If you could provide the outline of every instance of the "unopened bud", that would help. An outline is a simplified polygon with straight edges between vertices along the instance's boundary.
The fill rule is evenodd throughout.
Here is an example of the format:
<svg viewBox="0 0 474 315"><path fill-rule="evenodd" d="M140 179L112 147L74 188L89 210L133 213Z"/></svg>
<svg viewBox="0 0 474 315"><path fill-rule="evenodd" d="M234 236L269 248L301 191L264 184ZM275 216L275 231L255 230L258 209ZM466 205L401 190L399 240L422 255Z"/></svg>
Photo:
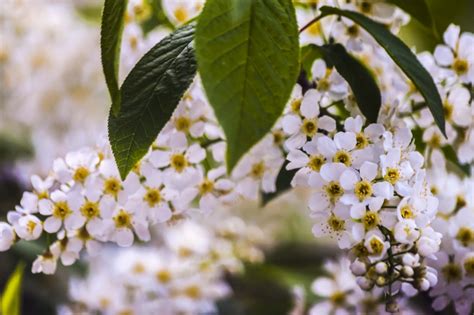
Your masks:
<svg viewBox="0 0 474 315"><path fill-rule="evenodd" d="M384 276L380 276L378 277L377 277L376 281L376 285L380 287L384 286L386 283L386 278Z"/></svg>
<svg viewBox="0 0 474 315"><path fill-rule="evenodd" d="M388 268L386 263L384 262L380 262L375 265L375 269L378 274L385 274L387 272Z"/></svg>
<svg viewBox="0 0 474 315"><path fill-rule="evenodd" d="M361 276L365 274L367 270L366 269L366 265L362 262L358 260L357 260L352 263L350 268L353 274L357 276Z"/></svg>
<svg viewBox="0 0 474 315"><path fill-rule="evenodd" d="M373 288L374 284L375 283L371 280L367 278L363 277L358 277L356 281L360 288L367 291Z"/></svg>
<svg viewBox="0 0 474 315"><path fill-rule="evenodd" d="M413 268L412 268L409 266L404 266L401 271L403 276L406 277L412 277L414 274Z"/></svg>

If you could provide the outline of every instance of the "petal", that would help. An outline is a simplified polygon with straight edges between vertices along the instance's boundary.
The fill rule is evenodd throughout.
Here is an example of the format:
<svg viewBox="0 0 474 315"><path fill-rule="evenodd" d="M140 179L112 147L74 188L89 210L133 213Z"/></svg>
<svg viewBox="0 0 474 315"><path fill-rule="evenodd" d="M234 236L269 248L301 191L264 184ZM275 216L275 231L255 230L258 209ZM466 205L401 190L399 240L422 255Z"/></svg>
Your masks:
<svg viewBox="0 0 474 315"><path fill-rule="evenodd" d="M336 128L336 123L334 119L328 116L323 116L318 119L318 128L324 130L331 132L335 130Z"/></svg>
<svg viewBox="0 0 474 315"><path fill-rule="evenodd" d="M454 56L450 48L444 45L438 45L435 50L434 52L434 56L436 60L437 63L442 66L449 66L453 63L454 59Z"/></svg>
<svg viewBox="0 0 474 315"><path fill-rule="evenodd" d="M313 89L309 89L305 94L301 105L300 110L302 114L305 118L314 118L318 116L319 114L319 103L318 103L321 97L320 93L317 90Z"/></svg>
<svg viewBox="0 0 474 315"><path fill-rule="evenodd" d="M338 132L334 137L334 142L339 149L343 149L349 151L355 148L357 142L356 137L356 135L352 132Z"/></svg>
<svg viewBox="0 0 474 315"><path fill-rule="evenodd" d="M282 122L282 127L285 133L291 135L297 132L299 129L301 125L301 120L298 116L290 114L283 117Z"/></svg>
<svg viewBox="0 0 474 315"><path fill-rule="evenodd" d="M56 233L60 229L62 221L61 220L54 217L48 217L44 222L44 230L49 233Z"/></svg>
<svg viewBox="0 0 474 315"><path fill-rule="evenodd" d="M362 178L366 180L371 181L377 176L378 169L378 165L374 163L368 161L363 163L360 169L360 174Z"/></svg>
<svg viewBox="0 0 474 315"><path fill-rule="evenodd" d="M132 245L133 243L134 238L133 234L131 230L127 228L120 228L122 229L118 229L115 234L115 239L118 245L122 247L128 247Z"/></svg>
<svg viewBox="0 0 474 315"><path fill-rule="evenodd" d="M455 50L456 48L460 33L460 27L456 25L452 24L450 24L447 29L443 35L444 42L450 47Z"/></svg>
<svg viewBox="0 0 474 315"><path fill-rule="evenodd" d="M72 213L64 220L66 230L71 231L75 230L83 226L86 220L83 216L78 213Z"/></svg>
<svg viewBox="0 0 474 315"><path fill-rule="evenodd" d="M324 164L321 168L320 173L323 179L328 182L333 181L338 181L342 174L346 169L347 168L344 164L340 163L326 163L328 164Z"/></svg>
<svg viewBox="0 0 474 315"><path fill-rule="evenodd" d="M358 174L353 170L351 169L347 169L341 174L340 179L341 186L346 190L349 190L353 189L355 185L359 180Z"/></svg>

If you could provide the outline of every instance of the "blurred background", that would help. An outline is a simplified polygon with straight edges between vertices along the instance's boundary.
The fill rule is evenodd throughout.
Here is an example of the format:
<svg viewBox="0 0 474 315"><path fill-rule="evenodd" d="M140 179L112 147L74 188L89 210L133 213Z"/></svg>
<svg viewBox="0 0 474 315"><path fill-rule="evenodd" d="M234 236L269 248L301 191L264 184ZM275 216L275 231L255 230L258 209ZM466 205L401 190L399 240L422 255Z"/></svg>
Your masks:
<svg viewBox="0 0 474 315"><path fill-rule="evenodd" d="M0 220L5 221L7 212L19 202L23 191L29 189L29 179L32 174L47 175L54 158L85 145L94 145L102 136L105 143L106 125L109 100L101 70L99 44L100 20L102 1L96 0L0 0ZM278 278L283 286L299 283L307 288L320 271L322 258L319 253L324 252L325 257L337 254L327 242L316 243L311 233L311 226L306 217L305 205L300 201L299 192L294 192L276 205L271 203L262 209L254 204L246 205L241 214L271 230L279 245L266 248L267 264L274 265L270 276ZM140 56L178 24L181 18L172 7L182 0L135 0L138 9L134 14L136 24L126 30L123 40L121 74L122 79ZM427 0L433 16L435 33L414 20L403 28L400 35L410 47L415 47L416 51L433 50L448 25L454 23L461 26L462 31L474 31L474 0ZM57 306L67 301L68 278L85 274L86 265L77 264L71 268L59 268L54 276L32 275L27 267L24 278L22 300L23 314L54 314ZM20 242L13 250L0 254L0 292L19 261L24 261L29 267L44 246L39 244Z"/></svg>

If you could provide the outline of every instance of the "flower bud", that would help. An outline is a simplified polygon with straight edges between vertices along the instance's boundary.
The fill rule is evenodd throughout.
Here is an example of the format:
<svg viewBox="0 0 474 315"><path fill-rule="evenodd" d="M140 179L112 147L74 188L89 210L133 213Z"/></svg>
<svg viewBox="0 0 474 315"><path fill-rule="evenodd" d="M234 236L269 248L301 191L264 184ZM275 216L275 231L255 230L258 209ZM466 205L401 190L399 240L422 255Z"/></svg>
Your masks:
<svg viewBox="0 0 474 315"><path fill-rule="evenodd" d="M355 260L351 265L350 270L351 268L352 273L357 276L361 276L365 274L367 270L366 269L366 265L362 262L359 260Z"/></svg>
<svg viewBox="0 0 474 315"><path fill-rule="evenodd" d="M419 287L421 291L427 291L430 287L430 283L427 279L423 278L418 281L418 287Z"/></svg>
<svg viewBox="0 0 474 315"><path fill-rule="evenodd" d="M386 273L388 269L387 264L384 262L380 262L375 265L375 269L378 274L386 274Z"/></svg>
<svg viewBox="0 0 474 315"><path fill-rule="evenodd" d="M403 267L401 271L403 276L406 277L412 277L414 274L414 269L409 266L403 266Z"/></svg>
<svg viewBox="0 0 474 315"><path fill-rule="evenodd" d="M363 277L358 277L356 281L360 288L367 291L373 288L374 284L375 283L371 280L367 278Z"/></svg>
<svg viewBox="0 0 474 315"><path fill-rule="evenodd" d="M387 282L385 277L384 276L381 276L377 277L376 281L376 285L380 287L384 286L386 283Z"/></svg>

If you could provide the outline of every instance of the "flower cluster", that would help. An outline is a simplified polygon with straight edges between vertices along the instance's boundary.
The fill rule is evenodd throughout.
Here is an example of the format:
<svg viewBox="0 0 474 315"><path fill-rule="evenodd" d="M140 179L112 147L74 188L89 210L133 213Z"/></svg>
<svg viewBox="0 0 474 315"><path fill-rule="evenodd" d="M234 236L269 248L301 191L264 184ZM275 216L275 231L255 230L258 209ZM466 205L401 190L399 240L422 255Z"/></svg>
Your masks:
<svg viewBox="0 0 474 315"><path fill-rule="evenodd" d="M438 284L430 291L430 295L434 297L433 308L438 311L445 308L452 302L458 314L471 314L474 309L474 202L473 198L474 184L473 178L460 179L456 174L446 172L446 162L439 151L434 151L432 157L432 163L438 166L430 171L431 192L440 200L439 212L432 226L443 235L440 251L428 263L438 271Z"/></svg>
<svg viewBox="0 0 474 315"><path fill-rule="evenodd" d="M208 223L202 224L188 220L169 226L164 226L156 230L155 240L145 247L132 248L120 251L113 248L107 248L99 256L89 259L89 267L88 276L84 279L73 279L70 283L70 292L71 304L60 309L60 315L96 312L103 314L157 314L197 314L215 312L215 301L231 293L231 289L223 279L224 272L241 272L243 262L256 262L264 258L258 246L263 240L262 231L254 226L246 225L241 219L234 217L227 217L220 221L218 226Z"/></svg>
<svg viewBox="0 0 474 315"><path fill-rule="evenodd" d="M290 151L288 169L299 169L293 181L294 185L309 186L313 192L309 202L312 216L316 222L313 228L315 236L330 236L336 238L341 249L350 249L354 259L352 266L353 272L359 277L357 281L363 289L369 290L375 285L386 288L391 291L400 286L408 292L414 289L426 291L436 283L436 273L424 263L424 257L430 257L438 251L441 235L435 232L430 225L436 214L438 201L431 193L426 181L423 156L414 150L410 130L406 128L398 128L392 133L379 124L371 124L364 128L362 117L345 119L343 131L319 133L313 134L301 148ZM309 90L304 96L314 94L313 90Z"/></svg>
<svg viewBox="0 0 474 315"><path fill-rule="evenodd" d="M15 210L8 213L8 223L1 223L0 250L6 251L17 241L21 239L29 241L39 239L44 232L53 236L47 250L33 263L33 272L54 273L59 258L64 265L71 265L77 260L84 248L91 255L96 254L102 242L114 242L123 247L131 246L136 238L142 241L150 241L150 227L155 224L179 220L185 216L192 216L196 213L206 214L242 199L258 199L258 191L271 192L275 190L275 180L284 159L281 149L275 144L274 137L268 137L252 150L229 178L223 163L225 144L222 139L222 131L218 126L203 95L198 81L186 95L150 150L124 181L120 179L115 163L107 147L86 148L67 154L65 158L59 158L54 161L53 170L44 180L35 175L31 179L33 191L24 193L20 203Z"/></svg>
<svg viewBox="0 0 474 315"><path fill-rule="evenodd" d="M308 314L310 315L329 314L388 314L385 310L385 301L383 289L378 288L369 293L360 289L350 268L350 261L346 258L340 258L339 260L326 262L324 266L324 271L326 275L316 278L311 286L312 292L322 300L312 306ZM412 308L405 305L403 309L399 314L418 314ZM402 304L406 304L406 300L402 300Z"/></svg>

